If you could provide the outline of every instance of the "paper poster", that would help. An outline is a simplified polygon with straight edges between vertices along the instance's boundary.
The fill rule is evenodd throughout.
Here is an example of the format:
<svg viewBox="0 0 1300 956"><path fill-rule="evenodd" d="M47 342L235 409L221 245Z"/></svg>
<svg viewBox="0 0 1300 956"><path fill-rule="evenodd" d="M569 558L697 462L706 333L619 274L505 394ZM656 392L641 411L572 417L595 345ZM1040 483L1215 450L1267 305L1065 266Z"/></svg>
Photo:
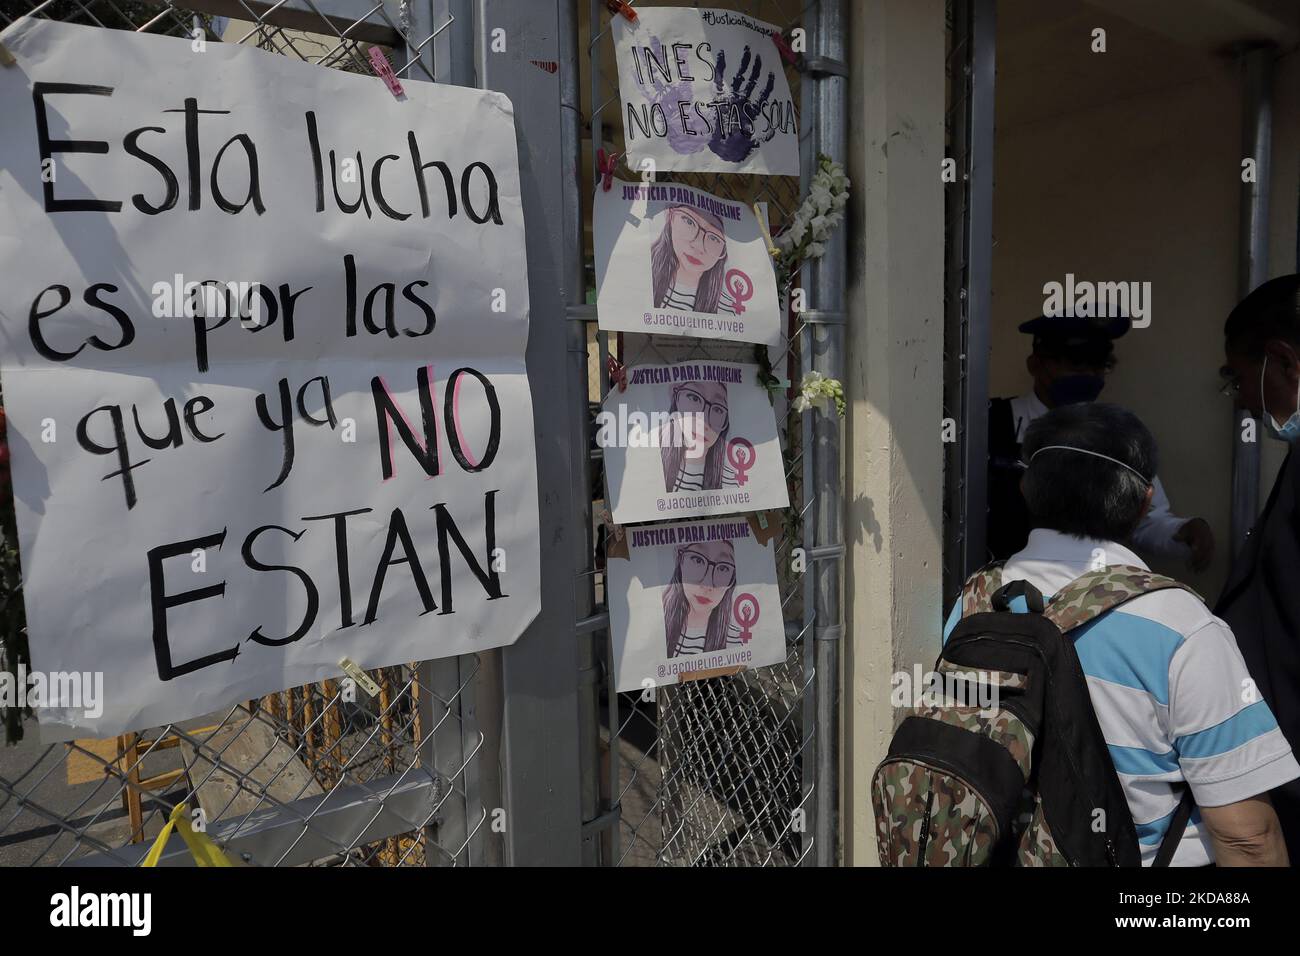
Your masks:
<svg viewBox="0 0 1300 956"><path fill-rule="evenodd" d="M616 16L612 20L629 169L644 171L643 160L652 161L654 171L689 171L781 175L800 174L798 120L780 54L771 36L777 27L729 9L638 7L635 24Z"/></svg>
<svg viewBox="0 0 1300 956"><path fill-rule="evenodd" d="M197 53L187 40L24 19L3 36L18 65L0 70L0 325L3 384L33 671L102 675L102 708L51 697L38 711L44 739L98 736L180 720L289 687L340 676L342 657L368 668L478 651L514 642L540 609L533 418L524 361L529 306L515 127L511 103L498 93L411 82L400 101L377 79L320 68L243 46L211 43Z"/></svg>
<svg viewBox="0 0 1300 956"><path fill-rule="evenodd" d="M662 524L626 530L630 557L608 559L609 599L617 692L678 682L682 677L720 668L766 666L784 661L786 650L773 544L759 545L748 522L740 517L699 522Z"/></svg>
<svg viewBox="0 0 1300 956"><path fill-rule="evenodd" d="M603 451L612 520L620 524L685 517L731 514L787 507L789 500L773 409L765 390L756 382L757 366L702 360L664 365L643 365L627 368L627 391L612 388L597 419L597 442Z"/></svg>
<svg viewBox="0 0 1300 956"><path fill-rule="evenodd" d="M608 192L598 187L593 205L599 327L605 330L667 334L777 345L781 337L781 314L772 261L753 209L685 185L615 182Z"/></svg>

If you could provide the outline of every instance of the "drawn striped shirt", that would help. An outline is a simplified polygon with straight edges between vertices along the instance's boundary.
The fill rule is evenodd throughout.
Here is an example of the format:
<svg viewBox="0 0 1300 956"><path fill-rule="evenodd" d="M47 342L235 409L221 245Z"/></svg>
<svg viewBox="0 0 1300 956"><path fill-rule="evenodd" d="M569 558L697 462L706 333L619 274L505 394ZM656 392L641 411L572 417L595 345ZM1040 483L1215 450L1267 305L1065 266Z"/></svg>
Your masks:
<svg viewBox="0 0 1300 956"><path fill-rule="evenodd" d="M698 491L706 490L704 486L704 468L706 459L702 457L693 459L683 456L681 465L678 470L674 490L683 492ZM738 487L735 470L730 464L724 462L721 477L721 487Z"/></svg>
<svg viewBox="0 0 1300 956"><path fill-rule="evenodd" d="M697 311L695 303L696 290L681 291L675 285L669 287L658 307L682 311ZM720 295L716 312L721 313L735 314L734 301L731 295L724 290Z"/></svg>
<svg viewBox="0 0 1300 956"><path fill-rule="evenodd" d="M704 651L706 633L704 629L700 629L695 633L691 633L689 629L680 636L673 656L678 656L698 654ZM733 623L729 623L728 627L726 647L738 646L742 644L739 627Z"/></svg>

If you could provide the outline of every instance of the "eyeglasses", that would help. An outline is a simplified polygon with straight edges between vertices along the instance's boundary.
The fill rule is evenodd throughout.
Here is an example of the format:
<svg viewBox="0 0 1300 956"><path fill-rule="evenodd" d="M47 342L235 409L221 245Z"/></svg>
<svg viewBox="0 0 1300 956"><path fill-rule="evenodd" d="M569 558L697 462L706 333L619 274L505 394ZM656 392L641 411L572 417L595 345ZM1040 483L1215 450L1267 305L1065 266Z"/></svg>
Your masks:
<svg viewBox="0 0 1300 956"><path fill-rule="evenodd" d="M696 551L685 549L680 554L682 582L689 584L703 584L717 588L726 588L735 583L735 566L729 561L712 562Z"/></svg>
<svg viewBox="0 0 1300 956"><path fill-rule="evenodd" d="M705 226L688 213L677 210L674 214L679 222L687 227L691 241L699 240L702 232L704 248L710 255L719 256L724 252L726 247L725 238L721 235L705 228Z"/></svg>
<svg viewBox="0 0 1300 956"><path fill-rule="evenodd" d="M729 419L729 410L725 403L710 402L704 396L692 389L683 387L678 390L676 405L678 411L690 414L707 414L707 423L717 431L721 431L726 425Z"/></svg>

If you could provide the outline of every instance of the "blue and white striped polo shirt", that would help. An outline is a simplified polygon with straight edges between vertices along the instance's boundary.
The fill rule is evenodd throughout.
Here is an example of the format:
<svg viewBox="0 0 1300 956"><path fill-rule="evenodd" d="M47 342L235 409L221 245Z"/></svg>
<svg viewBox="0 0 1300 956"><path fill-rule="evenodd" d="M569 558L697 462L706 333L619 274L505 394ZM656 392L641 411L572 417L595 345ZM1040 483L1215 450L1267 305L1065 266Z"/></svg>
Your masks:
<svg viewBox="0 0 1300 956"><path fill-rule="evenodd" d="M1225 805L1256 796L1300 775L1300 768L1270 709L1255 690L1230 628L1193 595L1179 588L1148 593L1071 632L1097 717L1136 824L1144 865L1150 865L1179 801L1179 785L1186 780L1199 807ZM1002 571L1003 582L1025 579L1047 598L1082 573L1101 564L1147 567L1131 550L1113 542L1077 538L1051 530L1034 529L1024 549L1011 557ZM1197 867L1214 861L1212 846L1195 810L1171 864ZM944 640L960 618L959 602L945 625ZM1012 602L1013 610L1026 610L1022 597Z"/></svg>

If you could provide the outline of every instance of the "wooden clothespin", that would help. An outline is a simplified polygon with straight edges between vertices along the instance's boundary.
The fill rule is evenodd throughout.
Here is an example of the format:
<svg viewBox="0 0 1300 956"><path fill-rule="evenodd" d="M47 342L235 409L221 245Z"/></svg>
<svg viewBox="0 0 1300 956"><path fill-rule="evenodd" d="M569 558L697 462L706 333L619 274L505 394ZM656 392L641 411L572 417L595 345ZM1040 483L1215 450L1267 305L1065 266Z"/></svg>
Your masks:
<svg viewBox="0 0 1300 956"><path fill-rule="evenodd" d="M15 58L2 42L0 42L0 66L7 67L15 66L17 62Z"/></svg>
<svg viewBox="0 0 1300 956"><path fill-rule="evenodd" d="M371 46L368 55L371 66L377 76L381 78L395 97L400 97L404 96L404 91L389 61L381 49L377 46Z"/></svg>
<svg viewBox="0 0 1300 956"><path fill-rule="evenodd" d="M630 559L630 552L629 545L624 528L614 523L611 514L607 508L601 508L600 517L607 534L605 552L606 558L619 558Z"/></svg>
<svg viewBox="0 0 1300 956"><path fill-rule="evenodd" d="M626 367L616 358L612 355L608 355L606 365L608 374L611 382L616 384L620 392L625 392L627 388L627 374Z"/></svg>
<svg viewBox="0 0 1300 956"><path fill-rule="evenodd" d="M606 8L614 15L621 15L630 22L635 23L638 19L637 15L630 3L625 2L625 0L605 0Z"/></svg>
<svg viewBox="0 0 1300 956"><path fill-rule="evenodd" d="M602 178L601 183L602 190L607 192L612 188L613 176L617 166L617 160L620 154L616 153L607 154L601 147L597 152L597 165Z"/></svg>
<svg viewBox="0 0 1300 956"><path fill-rule="evenodd" d="M755 539L759 545L764 546L778 535L782 529L781 514L777 509L764 512L746 514L746 518Z"/></svg>

